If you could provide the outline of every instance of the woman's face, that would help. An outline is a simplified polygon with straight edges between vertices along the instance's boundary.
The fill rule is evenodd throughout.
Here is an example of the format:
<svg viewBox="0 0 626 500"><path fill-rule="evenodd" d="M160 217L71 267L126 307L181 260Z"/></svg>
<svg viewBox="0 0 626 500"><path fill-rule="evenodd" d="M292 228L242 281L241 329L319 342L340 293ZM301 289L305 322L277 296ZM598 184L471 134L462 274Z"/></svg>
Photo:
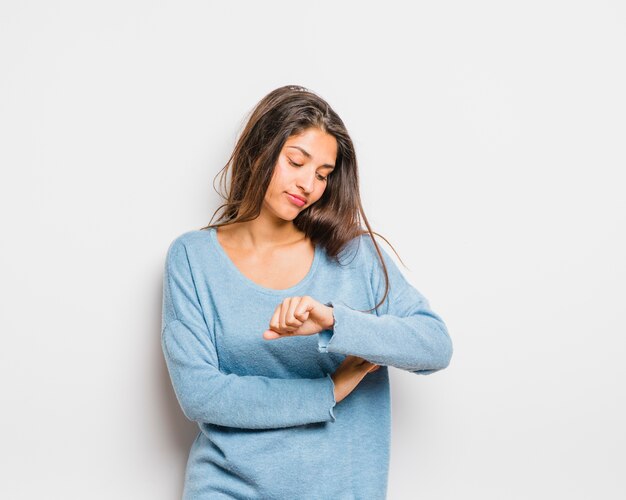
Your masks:
<svg viewBox="0 0 626 500"><path fill-rule="evenodd" d="M286 220L292 220L302 211L317 201L323 194L327 184L326 178L334 169L337 153L337 141L333 136L316 128L308 128L301 133L288 138L281 151L265 196L264 205L276 216Z"/></svg>

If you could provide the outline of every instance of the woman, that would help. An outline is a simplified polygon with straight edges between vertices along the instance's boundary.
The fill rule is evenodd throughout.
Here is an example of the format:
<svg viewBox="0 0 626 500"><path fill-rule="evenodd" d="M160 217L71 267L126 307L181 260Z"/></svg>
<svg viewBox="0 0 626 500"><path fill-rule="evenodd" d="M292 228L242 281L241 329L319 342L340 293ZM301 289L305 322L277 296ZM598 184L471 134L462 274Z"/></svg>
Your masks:
<svg viewBox="0 0 626 500"><path fill-rule="evenodd" d="M186 417L198 423L200 431L189 452L183 497L187 499L381 499L386 497L390 439L390 397L388 365L422 375L446 368L452 355L452 344L444 321L432 311L426 298L407 281L385 251L376 243L360 202L357 163L353 144L341 119L323 99L303 87L285 86L272 91L255 106L221 175L231 170L230 185L217 223L179 235L168 248L164 275L162 348L176 396Z"/></svg>

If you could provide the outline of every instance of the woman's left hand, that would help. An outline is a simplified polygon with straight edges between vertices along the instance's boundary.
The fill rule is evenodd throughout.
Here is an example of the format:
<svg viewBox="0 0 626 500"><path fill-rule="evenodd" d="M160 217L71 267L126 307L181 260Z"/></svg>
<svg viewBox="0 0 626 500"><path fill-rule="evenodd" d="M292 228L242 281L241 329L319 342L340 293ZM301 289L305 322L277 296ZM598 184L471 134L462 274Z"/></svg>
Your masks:
<svg viewBox="0 0 626 500"><path fill-rule="evenodd" d="M269 329L263 332L263 337L267 340L271 340L289 336L300 335L311 335L332 327L334 323L333 308L323 304L309 296L296 297L287 297L277 306L269 324Z"/></svg>

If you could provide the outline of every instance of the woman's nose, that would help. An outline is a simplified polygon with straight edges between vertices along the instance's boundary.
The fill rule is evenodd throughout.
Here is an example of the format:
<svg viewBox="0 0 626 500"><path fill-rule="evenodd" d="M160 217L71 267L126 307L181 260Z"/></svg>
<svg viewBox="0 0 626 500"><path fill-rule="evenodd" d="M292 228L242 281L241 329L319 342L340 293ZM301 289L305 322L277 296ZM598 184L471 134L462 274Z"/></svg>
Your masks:
<svg viewBox="0 0 626 500"><path fill-rule="evenodd" d="M313 189L315 176L315 172L311 173L302 173L297 180L297 184L299 188L303 189L306 193L310 193Z"/></svg>

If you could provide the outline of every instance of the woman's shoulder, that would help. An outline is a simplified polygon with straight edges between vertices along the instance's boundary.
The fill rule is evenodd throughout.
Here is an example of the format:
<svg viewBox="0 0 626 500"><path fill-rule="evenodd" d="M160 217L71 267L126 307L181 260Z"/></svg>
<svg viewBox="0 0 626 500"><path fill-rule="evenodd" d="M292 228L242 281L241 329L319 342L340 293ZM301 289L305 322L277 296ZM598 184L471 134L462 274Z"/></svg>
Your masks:
<svg viewBox="0 0 626 500"><path fill-rule="evenodd" d="M166 252L168 261L175 259L179 256L184 256L188 258L190 254L206 255L206 246L208 243L208 239L210 236L209 229L198 229L194 230L188 230L182 233L180 233L170 241Z"/></svg>
<svg viewBox="0 0 626 500"><path fill-rule="evenodd" d="M188 230L184 232L177 235L170 243L170 247L184 246L196 244L200 242L205 242L209 236L209 231L213 229L211 228L207 229L200 229Z"/></svg>

